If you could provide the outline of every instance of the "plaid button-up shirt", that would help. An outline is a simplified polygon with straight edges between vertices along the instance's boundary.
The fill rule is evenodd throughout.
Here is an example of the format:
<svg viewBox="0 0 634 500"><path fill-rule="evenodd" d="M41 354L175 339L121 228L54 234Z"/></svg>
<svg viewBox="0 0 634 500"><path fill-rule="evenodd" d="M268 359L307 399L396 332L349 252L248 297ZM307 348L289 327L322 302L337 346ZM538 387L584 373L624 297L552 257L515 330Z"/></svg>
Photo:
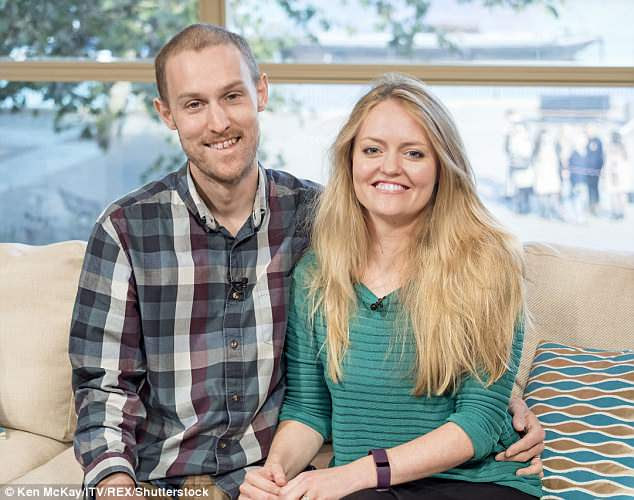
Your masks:
<svg viewBox="0 0 634 500"><path fill-rule="evenodd" d="M252 214L234 238L218 224L200 198L186 166L162 179L146 186L110 206L98 220L88 243L71 325L70 349L78 424L74 442L76 455L85 470L84 484L89 487L115 472L126 472L138 481L178 487L187 475L212 474L218 486L236 498L246 465L257 463L267 455L276 426L285 386L281 358L286 328L288 289L291 271L308 244L307 218L318 186L282 172L259 168L259 181Z"/></svg>

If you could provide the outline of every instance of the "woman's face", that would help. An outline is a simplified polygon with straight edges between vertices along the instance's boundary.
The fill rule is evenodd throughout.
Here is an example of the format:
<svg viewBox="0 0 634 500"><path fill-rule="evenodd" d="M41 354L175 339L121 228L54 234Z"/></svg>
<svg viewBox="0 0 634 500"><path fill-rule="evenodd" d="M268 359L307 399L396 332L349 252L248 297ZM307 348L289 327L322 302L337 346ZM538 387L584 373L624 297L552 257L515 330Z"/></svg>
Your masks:
<svg viewBox="0 0 634 500"><path fill-rule="evenodd" d="M437 176L437 165L436 156L424 130L399 101L391 99L380 103L373 108L362 123L354 143L352 162L352 174L355 193L360 203L365 207L371 220L397 226L410 225L420 215L432 196Z"/></svg>

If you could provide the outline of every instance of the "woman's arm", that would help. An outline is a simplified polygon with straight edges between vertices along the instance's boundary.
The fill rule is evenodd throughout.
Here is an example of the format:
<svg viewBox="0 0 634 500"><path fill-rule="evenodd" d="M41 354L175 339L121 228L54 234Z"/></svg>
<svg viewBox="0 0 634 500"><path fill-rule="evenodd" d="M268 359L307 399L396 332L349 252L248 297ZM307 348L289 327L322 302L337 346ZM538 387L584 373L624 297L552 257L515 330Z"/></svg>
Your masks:
<svg viewBox="0 0 634 500"><path fill-rule="evenodd" d="M266 500L275 498L280 492L280 488L286 485L288 480L294 477L308 466L323 444L323 436L304 423L293 421L284 421L279 425L268 456L264 466L260 468L255 468L248 471L240 488L240 499Z"/></svg>
<svg viewBox="0 0 634 500"><path fill-rule="evenodd" d="M295 477L307 467L319 451L324 441L322 435L310 427L300 422L288 420L281 423L278 429L270 451L266 461L266 465L279 464L284 472L286 478L291 479Z"/></svg>
<svg viewBox="0 0 634 500"><path fill-rule="evenodd" d="M458 425L450 422L421 437L387 450L391 473L391 484L394 485L419 479L450 469L467 461L473 456L473 448L470 438ZM372 456L366 456L346 465L301 473L284 487L279 490L281 500L295 500L306 496L312 499L337 499L361 490L378 487L376 469Z"/></svg>
<svg viewBox="0 0 634 500"><path fill-rule="evenodd" d="M331 400L324 376L323 366L319 357L319 346L314 334L309 316L309 310L306 298L306 277L307 267L314 261L309 254L298 263L294 272L291 285L285 349L287 389L280 415L280 423L274 438L264 468L249 470L240 489L242 498L264 499L271 495L277 495L280 487L307 467L331 432Z"/></svg>
<svg viewBox="0 0 634 500"><path fill-rule="evenodd" d="M487 387L473 377L468 377L457 392L455 411L444 425L422 436L387 451L391 472L391 484L398 484L423 478L436 473L448 470L473 458L480 459L491 454L505 427L507 408L521 353L523 338L523 329L521 323L515 331L509 368L499 380ZM305 495L311 498L338 498L362 489L373 488L377 485L376 469L372 457L367 456L346 465L329 469L302 473L280 490L283 499L298 499Z"/></svg>

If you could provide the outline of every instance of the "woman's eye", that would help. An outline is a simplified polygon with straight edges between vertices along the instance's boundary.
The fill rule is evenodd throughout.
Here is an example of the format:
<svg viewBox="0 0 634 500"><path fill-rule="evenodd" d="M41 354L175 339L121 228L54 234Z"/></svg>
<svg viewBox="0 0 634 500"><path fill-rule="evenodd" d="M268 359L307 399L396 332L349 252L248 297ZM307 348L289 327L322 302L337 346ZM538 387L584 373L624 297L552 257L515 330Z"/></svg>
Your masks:
<svg viewBox="0 0 634 500"><path fill-rule="evenodd" d="M410 150L412 151L407 151L406 154L409 157L413 159L421 159L424 157L424 153L420 151L416 150Z"/></svg>
<svg viewBox="0 0 634 500"><path fill-rule="evenodd" d="M367 155L373 155L379 153L379 149L377 147L371 146L363 149L362 152Z"/></svg>

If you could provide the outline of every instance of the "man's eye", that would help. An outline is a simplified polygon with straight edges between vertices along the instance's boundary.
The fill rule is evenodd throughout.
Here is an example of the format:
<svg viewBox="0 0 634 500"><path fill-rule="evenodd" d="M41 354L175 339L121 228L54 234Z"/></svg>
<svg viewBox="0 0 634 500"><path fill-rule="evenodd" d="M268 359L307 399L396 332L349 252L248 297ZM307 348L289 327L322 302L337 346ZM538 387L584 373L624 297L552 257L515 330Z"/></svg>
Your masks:
<svg viewBox="0 0 634 500"><path fill-rule="evenodd" d="M186 104L186 108L192 110L198 109L201 105L200 101L192 101Z"/></svg>
<svg viewBox="0 0 634 500"><path fill-rule="evenodd" d="M227 94L226 99L230 101L237 99L240 95L239 93L235 92L233 93Z"/></svg>
<svg viewBox="0 0 634 500"><path fill-rule="evenodd" d="M367 155L373 155L379 153L379 149L377 147L371 146L363 149L362 152Z"/></svg>

